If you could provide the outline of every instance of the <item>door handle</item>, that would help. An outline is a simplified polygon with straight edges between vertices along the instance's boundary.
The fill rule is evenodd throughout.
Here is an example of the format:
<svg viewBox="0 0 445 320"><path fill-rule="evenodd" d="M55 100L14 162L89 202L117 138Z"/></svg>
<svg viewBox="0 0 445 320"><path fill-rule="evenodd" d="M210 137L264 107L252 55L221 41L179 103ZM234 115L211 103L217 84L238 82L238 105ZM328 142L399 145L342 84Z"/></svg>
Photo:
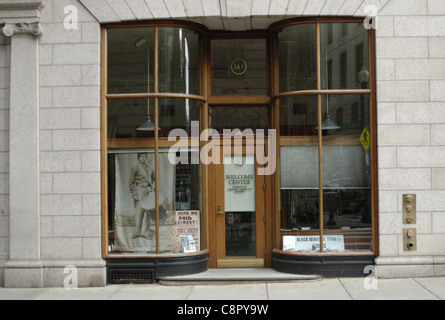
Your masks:
<svg viewBox="0 0 445 320"><path fill-rule="evenodd" d="M222 205L218 204L217 207L217 215L220 216L224 215L225 213L222 209Z"/></svg>

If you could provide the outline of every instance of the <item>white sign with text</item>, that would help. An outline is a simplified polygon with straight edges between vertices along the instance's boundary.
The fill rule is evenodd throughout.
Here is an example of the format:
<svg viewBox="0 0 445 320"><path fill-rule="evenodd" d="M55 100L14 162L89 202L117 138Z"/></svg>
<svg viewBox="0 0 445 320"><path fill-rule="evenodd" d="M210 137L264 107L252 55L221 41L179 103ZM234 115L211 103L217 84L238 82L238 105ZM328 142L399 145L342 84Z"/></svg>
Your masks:
<svg viewBox="0 0 445 320"><path fill-rule="evenodd" d="M246 156L225 156L224 163L225 195L225 212L255 212L255 172L254 155L248 155Z"/></svg>
<svg viewBox="0 0 445 320"><path fill-rule="evenodd" d="M320 236L318 235L296 236L291 235L287 236L283 236L283 251L318 251L320 244ZM344 239L344 235L324 235L323 238L323 247L324 251L345 251Z"/></svg>

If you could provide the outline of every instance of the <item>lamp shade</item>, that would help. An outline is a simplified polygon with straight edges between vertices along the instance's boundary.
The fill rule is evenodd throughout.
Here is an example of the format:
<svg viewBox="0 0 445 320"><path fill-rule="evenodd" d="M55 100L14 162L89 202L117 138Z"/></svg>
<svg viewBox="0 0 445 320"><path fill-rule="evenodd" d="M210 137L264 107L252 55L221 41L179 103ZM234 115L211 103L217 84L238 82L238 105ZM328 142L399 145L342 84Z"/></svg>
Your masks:
<svg viewBox="0 0 445 320"><path fill-rule="evenodd" d="M137 128L138 131L154 131L155 129L154 123L151 120L150 116L147 116L147 120L142 124L138 127Z"/></svg>
<svg viewBox="0 0 445 320"><path fill-rule="evenodd" d="M337 124L330 120L330 118L329 113L326 117L326 120L322 122L322 130L333 130L340 129L341 127L337 125ZM316 130L318 130L318 126L317 125Z"/></svg>

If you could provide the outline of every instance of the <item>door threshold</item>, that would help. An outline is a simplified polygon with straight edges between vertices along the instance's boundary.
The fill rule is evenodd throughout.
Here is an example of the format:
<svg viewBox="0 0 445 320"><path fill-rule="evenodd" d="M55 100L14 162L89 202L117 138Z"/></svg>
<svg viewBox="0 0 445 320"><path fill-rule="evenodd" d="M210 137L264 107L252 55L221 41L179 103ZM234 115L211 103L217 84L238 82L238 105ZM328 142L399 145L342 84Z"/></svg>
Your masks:
<svg viewBox="0 0 445 320"><path fill-rule="evenodd" d="M217 262L217 268L263 268L264 266L264 259L262 258L228 258L224 259L218 259Z"/></svg>

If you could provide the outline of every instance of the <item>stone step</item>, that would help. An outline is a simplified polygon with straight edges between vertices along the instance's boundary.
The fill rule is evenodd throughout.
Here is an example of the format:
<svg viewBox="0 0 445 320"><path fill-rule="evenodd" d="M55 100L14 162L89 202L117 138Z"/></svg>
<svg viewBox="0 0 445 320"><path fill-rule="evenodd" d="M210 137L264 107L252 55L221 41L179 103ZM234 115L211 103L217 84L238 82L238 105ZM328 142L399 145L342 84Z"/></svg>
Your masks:
<svg viewBox="0 0 445 320"><path fill-rule="evenodd" d="M201 285L230 284L253 283L266 283L289 282L300 282L319 281L323 279L323 277L319 275L305 275L282 273L269 268L220 268L216 269L209 269L204 272L190 275L178 276L162 276L158 277L159 284L166 285Z"/></svg>

